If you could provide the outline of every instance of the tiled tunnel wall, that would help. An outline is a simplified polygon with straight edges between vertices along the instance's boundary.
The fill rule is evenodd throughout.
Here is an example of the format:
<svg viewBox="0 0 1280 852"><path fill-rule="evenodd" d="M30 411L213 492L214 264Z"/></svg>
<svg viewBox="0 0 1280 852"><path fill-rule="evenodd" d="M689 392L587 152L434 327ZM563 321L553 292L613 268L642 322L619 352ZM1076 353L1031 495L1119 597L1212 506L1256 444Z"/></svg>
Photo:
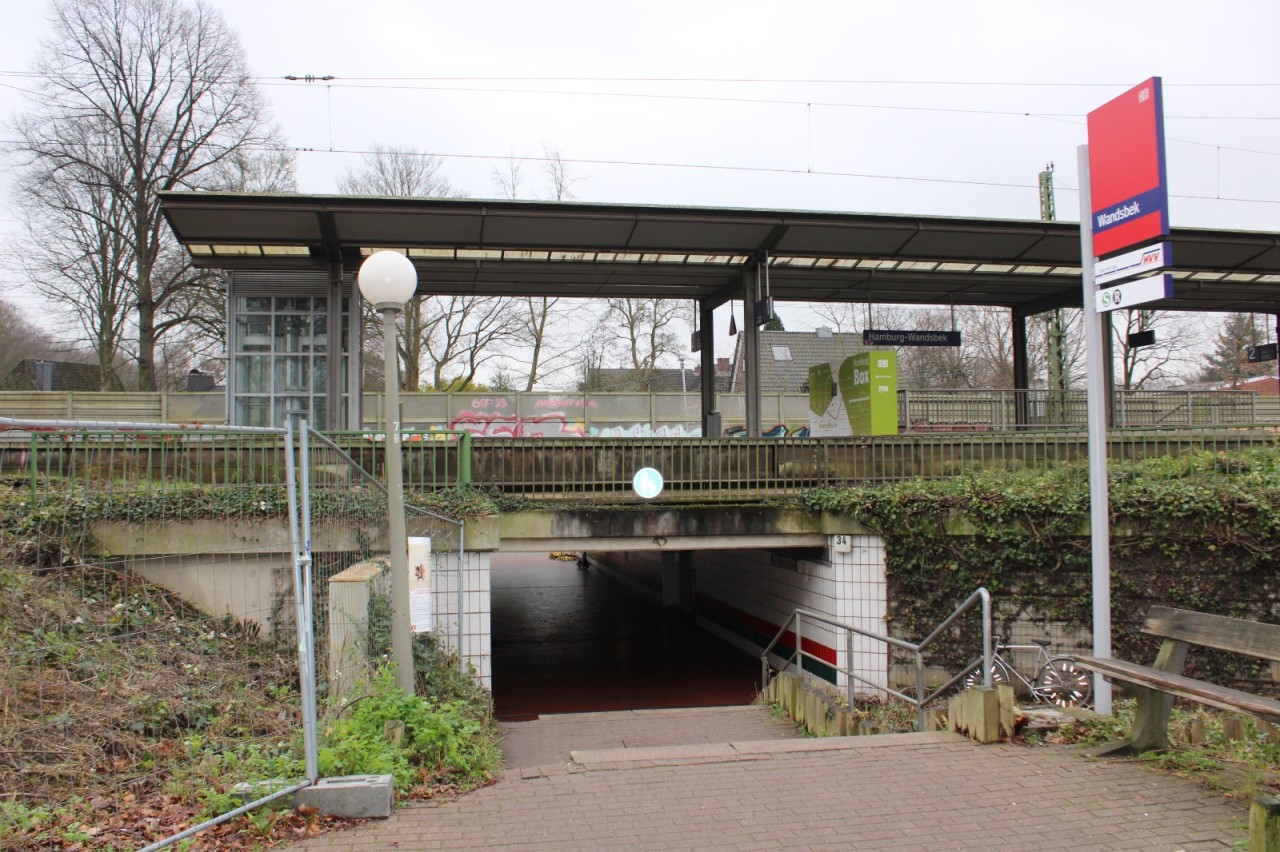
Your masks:
<svg viewBox="0 0 1280 852"><path fill-rule="evenodd" d="M726 550L693 551L688 554L696 615L701 626L757 658L798 606L873 633L883 633L886 604L883 542L876 536L846 536L842 546L825 548L821 554L803 554L809 558L765 550ZM602 569L655 600L671 603L679 597L669 587L678 573L674 566L683 555L646 551L640 552L591 554ZM809 662L808 671L844 687L847 651L846 632L812 622L803 628L804 648L823 662ZM853 668L857 676L878 685L887 684L888 658L884 644L876 640L853 635ZM788 655L796 640L792 632L781 640ZM669 583L664 595L664 575Z"/></svg>

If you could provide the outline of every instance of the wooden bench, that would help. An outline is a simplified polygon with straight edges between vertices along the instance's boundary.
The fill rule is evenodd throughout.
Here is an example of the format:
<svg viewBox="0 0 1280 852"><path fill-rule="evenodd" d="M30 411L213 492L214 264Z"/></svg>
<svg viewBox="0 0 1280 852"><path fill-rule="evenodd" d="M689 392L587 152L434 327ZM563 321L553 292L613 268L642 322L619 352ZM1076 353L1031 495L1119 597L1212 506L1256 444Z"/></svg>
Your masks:
<svg viewBox="0 0 1280 852"><path fill-rule="evenodd" d="M1153 665L1145 666L1120 660L1089 657L1075 657L1078 665L1130 686L1138 699L1133 726L1127 737L1101 749L1095 753L1140 752L1168 749L1167 726L1174 695L1221 709L1250 715L1280 725L1280 701L1183 676L1188 648L1194 645L1280 662L1280 626L1166 607L1151 607L1141 632L1164 639Z"/></svg>

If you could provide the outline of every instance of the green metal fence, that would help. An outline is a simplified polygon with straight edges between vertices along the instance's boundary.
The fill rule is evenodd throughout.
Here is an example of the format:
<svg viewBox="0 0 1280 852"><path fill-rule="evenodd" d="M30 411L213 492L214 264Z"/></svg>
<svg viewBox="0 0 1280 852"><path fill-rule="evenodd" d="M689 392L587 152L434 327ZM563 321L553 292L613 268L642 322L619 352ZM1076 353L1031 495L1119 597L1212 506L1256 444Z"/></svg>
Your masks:
<svg viewBox="0 0 1280 852"><path fill-rule="evenodd" d="M232 430L116 430L105 429L11 430L0 436L0 475L8 480L23 479L34 490L52 482L94 482L100 490L126 483L131 491L178 484L231 486L278 485L285 481L284 457L278 434L253 434ZM403 432L406 487L412 490L431 490L470 483L471 436L464 432ZM328 435L363 469L381 478L384 464L383 433L345 432ZM345 464L320 462L315 476L344 480L348 475Z"/></svg>
<svg viewBox="0 0 1280 852"><path fill-rule="evenodd" d="M469 485L540 499L634 499L633 476L643 467L657 468L666 483L660 500L721 499L795 494L812 487L852 484L868 485L917 478L942 478L979 470L1039 469L1087 458L1087 433L1078 429L1015 431L957 431L846 438L589 438L578 439L476 438L465 432L402 432L404 483L410 493ZM0 443L0 476L11 482L21 479L37 490L57 481L92 481L105 489L127 481L131 489L176 485L277 486L284 478L283 458L277 436L181 430L164 432L124 431L36 432ZM1230 451L1278 442L1276 424L1112 430L1108 438L1111 459L1175 456L1194 450ZM382 432L342 432L328 435L359 467L380 479L385 459ZM320 462L314 476L344 482L345 466Z"/></svg>
<svg viewBox="0 0 1280 852"><path fill-rule="evenodd" d="M819 486L884 483L916 478L943 478L979 470L1040 469L1087 458L1087 435L1081 430L1060 431L1039 430L1024 432L953 433L849 438L701 439L584 439L580 441L476 438L472 450L472 478L474 485L540 499L607 498L613 500L641 499L633 492L633 477L641 468L654 467L664 476L664 490L657 500L723 499L791 495ZM1276 426L1244 426L1231 428L1114 430L1108 436L1111 459L1177 456L1190 451L1233 451L1261 445L1277 445Z"/></svg>

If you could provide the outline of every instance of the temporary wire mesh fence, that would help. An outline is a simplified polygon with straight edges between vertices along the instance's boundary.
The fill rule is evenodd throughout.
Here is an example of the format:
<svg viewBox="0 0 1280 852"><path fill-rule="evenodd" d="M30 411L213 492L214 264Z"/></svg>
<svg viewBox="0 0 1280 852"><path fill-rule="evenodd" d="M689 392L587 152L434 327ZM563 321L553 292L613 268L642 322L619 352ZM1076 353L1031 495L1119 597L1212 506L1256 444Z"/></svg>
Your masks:
<svg viewBox="0 0 1280 852"><path fill-rule="evenodd" d="M129 848L165 835L165 816L185 811L187 819L222 809L223 779L254 780L301 775L293 744L303 716L299 699L284 436L277 430L192 430L77 428L72 424L17 425L8 420L0 447L0 577L6 597L0 628L7 654L0 678L0 775L5 821L61 820L71 832L82 821L108 827L93 842ZM159 815L148 827L129 822L140 811Z"/></svg>
<svg viewBox="0 0 1280 852"><path fill-rule="evenodd" d="M390 586L387 533L388 497L376 470L381 472L385 451L384 441L356 443L359 452L351 452L347 435L324 435L307 429L306 452L309 466L310 544L320 690L338 700L388 654L390 638L388 599ZM487 673L487 658L482 659L471 638L482 630L480 625L468 622L479 616L480 587L463 567L467 562L462 522L413 505L411 498L406 505L406 524L410 540L410 619L415 635L429 635L433 646L461 653L460 665L471 664ZM417 445L402 441L402 452L409 457ZM444 442L432 442L435 447L448 451Z"/></svg>

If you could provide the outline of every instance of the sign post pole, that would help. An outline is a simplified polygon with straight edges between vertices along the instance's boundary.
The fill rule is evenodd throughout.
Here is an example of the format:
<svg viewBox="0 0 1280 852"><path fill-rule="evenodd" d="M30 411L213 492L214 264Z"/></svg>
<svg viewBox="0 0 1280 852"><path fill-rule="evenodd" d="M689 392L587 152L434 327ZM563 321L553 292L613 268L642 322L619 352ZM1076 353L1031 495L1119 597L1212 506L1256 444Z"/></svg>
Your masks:
<svg viewBox="0 0 1280 852"><path fill-rule="evenodd" d="M1101 363L1104 356L1101 319L1096 307L1090 180L1089 145L1078 146L1081 222L1080 233L1087 374L1087 412L1092 570L1092 603L1093 657L1111 658L1111 616L1109 495L1106 434L1105 387L1106 371ZM1108 716L1112 710L1111 683L1095 672L1093 692L1096 712Z"/></svg>

